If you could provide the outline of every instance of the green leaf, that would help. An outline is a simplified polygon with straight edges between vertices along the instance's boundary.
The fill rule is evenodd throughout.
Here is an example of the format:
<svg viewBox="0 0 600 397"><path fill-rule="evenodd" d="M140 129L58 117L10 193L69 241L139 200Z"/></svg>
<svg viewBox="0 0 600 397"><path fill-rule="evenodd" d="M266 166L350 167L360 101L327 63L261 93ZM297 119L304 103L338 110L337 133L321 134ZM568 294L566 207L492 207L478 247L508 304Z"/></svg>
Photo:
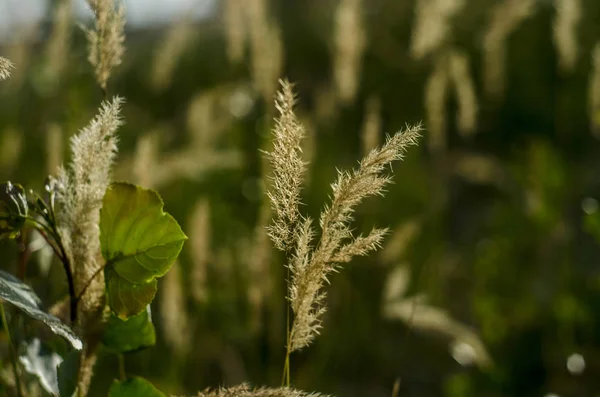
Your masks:
<svg viewBox="0 0 600 397"><path fill-rule="evenodd" d="M173 217L163 211L163 203L157 192L126 183L114 183L108 188L103 200L100 221L100 237L102 253L107 262L105 273L109 306L117 316L123 319L140 313L153 300L157 287L156 278L161 277L168 271L179 254L187 237Z"/></svg>
<svg viewBox="0 0 600 397"><path fill-rule="evenodd" d="M148 381L139 377L135 377L124 381L119 382L114 380L109 392L109 397L165 397L165 395L157 389Z"/></svg>
<svg viewBox="0 0 600 397"><path fill-rule="evenodd" d="M9 273L0 270L0 298L14 305L31 317L44 323L49 326L52 331L68 340L75 349L82 349L82 342L76 334L66 325L60 321L57 317L45 312L41 308L41 300L29 286Z"/></svg>
<svg viewBox="0 0 600 397"><path fill-rule="evenodd" d="M72 397L75 393L77 386L77 381L79 370L81 353L74 350L69 353L58 367L57 373L59 393L60 397Z"/></svg>
<svg viewBox="0 0 600 397"><path fill-rule="evenodd" d="M106 325L105 333L103 338L103 342L105 346L113 350L123 353L137 350L154 345L156 341L155 329L152 322L150 306L147 306L146 310L137 315L131 317L127 320L123 320L112 314Z"/></svg>

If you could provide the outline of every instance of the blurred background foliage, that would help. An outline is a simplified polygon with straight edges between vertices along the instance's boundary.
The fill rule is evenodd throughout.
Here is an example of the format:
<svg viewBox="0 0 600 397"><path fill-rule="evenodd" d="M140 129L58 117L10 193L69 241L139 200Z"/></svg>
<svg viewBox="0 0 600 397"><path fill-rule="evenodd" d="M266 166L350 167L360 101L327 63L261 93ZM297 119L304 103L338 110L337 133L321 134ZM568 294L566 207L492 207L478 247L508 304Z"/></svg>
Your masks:
<svg viewBox="0 0 600 397"><path fill-rule="evenodd" d="M170 23L128 26L125 58L109 86L109 93L126 97L116 178L156 188L190 237L178 264L161 282L152 312L158 331L158 346L126 356L127 373L145 376L164 392L189 395L207 387L248 382L275 386L280 383L285 341L285 273L282 256L271 248L263 230L271 214L265 203L266 166L258 149L268 149L278 78L285 76L297 84L299 114L309 130L304 154L312 164L304 199L306 213L315 216L326 202L337 168L353 167L362 154L393 132L423 120L426 131L420 145L395 167L395 183L384 198L369 199L356 213L358 232L379 224L394 229L381 253L354 261L332 278L324 329L312 347L292 356L292 383L298 388L345 396L391 396L394 383L400 378L399 396L594 396L600 389L600 211L600 1L587 0L216 0L202 17L190 17L196 4ZM0 85L0 177L41 191L45 177L69 159L68 138L89 121L103 98L86 59L85 39L70 0L54 0L39 23L18 25L0 44L0 53L16 65L12 78ZM61 268L35 240L29 242L34 253L25 275L49 308L67 294ZM117 359L107 352L97 364L92 395L106 395L111 379L117 377ZM2 269L17 272L17 247L1 243ZM17 316L17 343L39 334L41 329ZM2 338L2 377L9 378L6 338ZM60 341L44 334L43 342L61 351Z"/></svg>

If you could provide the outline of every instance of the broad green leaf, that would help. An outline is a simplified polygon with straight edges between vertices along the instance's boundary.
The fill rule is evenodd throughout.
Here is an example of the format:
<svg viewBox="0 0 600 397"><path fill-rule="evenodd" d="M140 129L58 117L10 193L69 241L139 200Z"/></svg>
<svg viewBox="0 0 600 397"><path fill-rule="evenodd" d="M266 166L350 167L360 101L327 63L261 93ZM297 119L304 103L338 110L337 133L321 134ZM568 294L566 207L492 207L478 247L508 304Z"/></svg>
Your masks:
<svg viewBox="0 0 600 397"><path fill-rule="evenodd" d="M49 393L55 395L59 395L59 389L57 375L57 368L63 361L62 357L56 353L44 348L39 339L36 338L26 345L23 354L20 355L19 360L27 372L36 376L39 380L43 388Z"/></svg>
<svg viewBox="0 0 600 397"><path fill-rule="evenodd" d="M69 353L58 367L57 373L59 393L60 397L71 397L75 394L77 386L77 381L80 364L80 359L81 355L79 351L74 350Z"/></svg>
<svg viewBox="0 0 600 397"><path fill-rule="evenodd" d="M157 280L153 279L146 283L132 283L121 277L112 269L105 269L105 275L107 288L108 304L112 311L121 319L126 319L142 312L147 305L153 300L157 290Z"/></svg>
<svg viewBox="0 0 600 397"><path fill-rule="evenodd" d="M155 191L149 190L127 183L114 183L108 188L103 200L100 221L100 237L102 253L107 263L105 270L109 306L117 316L123 319L140 313L153 299L157 286L156 278L161 277L168 271L179 254L184 242L187 238L174 218L163 211L163 203L160 197Z"/></svg>
<svg viewBox="0 0 600 397"><path fill-rule="evenodd" d="M156 341L155 330L151 317L151 313L150 306L146 306L146 310L137 315L131 317L127 320L123 320L112 314L106 325L103 341L104 345L113 350L123 353L137 350L154 345Z"/></svg>
<svg viewBox="0 0 600 397"><path fill-rule="evenodd" d="M53 332L63 337L69 341L75 349L81 349L83 345L78 336L66 325L54 316L45 312L41 308L41 300L29 286L9 273L0 270L0 298L14 305L36 320L40 320L50 327Z"/></svg>
<svg viewBox="0 0 600 397"><path fill-rule="evenodd" d="M109 392L109 397L165 397L165 395L157 389L148 381L139 377L134 377L121 382L117 381L114 381Z"/></svg>

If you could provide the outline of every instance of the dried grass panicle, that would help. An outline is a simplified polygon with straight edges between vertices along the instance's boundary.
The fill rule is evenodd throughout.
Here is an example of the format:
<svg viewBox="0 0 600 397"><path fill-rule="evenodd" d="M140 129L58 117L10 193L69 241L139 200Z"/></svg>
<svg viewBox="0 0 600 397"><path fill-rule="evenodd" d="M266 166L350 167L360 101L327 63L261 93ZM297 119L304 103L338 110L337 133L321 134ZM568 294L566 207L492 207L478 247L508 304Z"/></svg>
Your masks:
<svg viewBox="0 0 600 397"><path fill-rule="evenodd" d="M323 303L325 296L323 286L329 274L335 271L339 263L348 262L356 255L365 255L380 247L387 229L374 229L366 236L353 237L350 224L355 207L367 197L377 195L383 195L385 186L392 181L384 172L387 166L393 161L402 159L407 148L417 143L421 128L419 125L389 137L384 145L371 151L360 163L360 167L352 172L339 172L338 180L332 185L333 192L331 204L322 211L320 218L321 235L317 247L311 251L310 246L312 235L311 220L307 218L297 233L297 249L290 264L292 278L289 288L290 303L295 315L292 325L290 341L290 351L298 350L310 344L320 330L320 318L325 310Z"/></svg>
<svg viewBox="0 0 600 397"><path fill-rule="evenodd" d="M76 296L86 288L77 308L77 327L87 343L82 354L78 383L78 387L82 395L86 394L89 387L96 359L95 348L99 340L104 306L104 278L102 272L97 272L102 266L99 238L99 214L104 194L110 182L110 173L117 151L117 140L116 131L122 123L120 114L122 99L116 96L112 101L103 103L98 114L90 123L71 139L72 161L68 168L60 170L59 179L59 198L61 205L57 214L59 229L72 269Z"/></svg>
<svg viewBox="0 0 600 397"><path fill-rule="evenodd" d="M301 217L299 212L300 194L306 168L306 164L302 159L301 141L306 134L303 126L299 121L294 112L295 99L292 86L288 81L280 81L282 89L277 95L275 105L279 113L273 133L274 137L274 143L273 150L266 154L272 168L272 175L271 180L273 185L268 194L275 216L275 220L268 228L269 235L277 248L284 251L292 249L294 245L295 229Z"/></svg>
<svg viewBox="0 0 600 397"><path fill-rule="evenodd" d="M353 237L351 227L355 207L368 196L383 195L384 189L391 179L384 170L394 161L402 159L409 146L416 145L422 126L409 127L404 131L389 137L381 147L374 149L362 159L358 168L351 172L339 171L337 180L332 186L331 204L322 211L319 221L321 232L318 244L313 248L312 242L315 235L311 219L302 217L298 207L300 202L300 191L306 166L301 157L301 141L305 133L293 112L294 98L291 85L283 80L281 90L277 97L276 106L280 114L273 132L275 141L273 151L267 154L273 168L272 187L268 194L276 217L269 229L269 235L277 247L287 251L290 256L288 266L291 276L288 286L288 297L294 316L289 336L287 349L289 353L307 346L319 332L321 315L325 312L324 300L326 296L323 287L329 274L335 271L338 264L350 261L354 256L367 254L380 246L387 229L374 229L366 236Z"/></svg>
<svg viewBox="0 0 600 397"><path fill-rule="evenodd" d="M85 29L86 34L88 41L88 59L94 70L98 84L105 91L112 69L121 63L124 52L124 40L125 12L122 4L117 4L117 0L86 0L95 16L95 25L93 29Z"/></svg>
<svg viewBox="0 0 600 397"><path fill-rule="evenodd" d="M81 291L101 264L98 259L100 254L98 221L103 196L110 182L111 168L117 153L117 140L116 131L122 123L120 116L120 111L123 100L116 96L112 101L103 103L98 114L90 123L71 139L72 161L68 168L60 171L59 181L62 188L60 193L61 205L58 217L60 231L68 251L69 258L73 269L76 292ZM103 289L103 281L101 276L87 289L79 307L84 314L90 307L98 305Z"/></svg>
<svg viewBox="0 0 600 397"><path fill-rule="evenodd" d="M241 385L229 388L222 388L218 390L208 390L198 393L198 397L328 397L324 395L316 393L308 393L287 387L273 388L263 388L253 389L245 383Z"/></svg>
<svg viewBox="0 0 600 397"><path fill-rule="evenodd" d="M10 76L11 69L15 68L14 67L12 63L7 59L2 57L0 57L0 81L8 79Z"/></svg>

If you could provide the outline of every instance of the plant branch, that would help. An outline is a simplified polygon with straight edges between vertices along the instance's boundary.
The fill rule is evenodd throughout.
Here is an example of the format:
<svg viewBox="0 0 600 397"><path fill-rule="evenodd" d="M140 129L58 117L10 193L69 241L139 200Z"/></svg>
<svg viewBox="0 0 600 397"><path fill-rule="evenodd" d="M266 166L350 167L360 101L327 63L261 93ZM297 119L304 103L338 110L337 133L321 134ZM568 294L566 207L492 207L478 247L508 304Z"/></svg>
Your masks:
<svg viewBox="0 0 600 397"><path fill-rule="evenodd" d="M1 319L3 323L3 327L7 337L10 353L10 357L15 379L17 394L19 397L23 397L19 373L17 363L16 352L13 345L6 317L3 303L0 300L0 313Z"/></svg>

